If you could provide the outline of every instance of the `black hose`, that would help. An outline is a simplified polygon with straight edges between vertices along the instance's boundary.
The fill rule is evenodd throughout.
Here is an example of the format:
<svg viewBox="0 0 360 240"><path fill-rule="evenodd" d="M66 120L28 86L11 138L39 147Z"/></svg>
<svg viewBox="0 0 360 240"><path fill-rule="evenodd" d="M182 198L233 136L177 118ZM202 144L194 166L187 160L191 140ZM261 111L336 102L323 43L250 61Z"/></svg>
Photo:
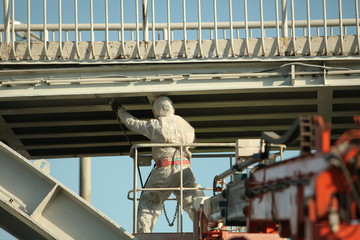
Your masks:
<svg viewBox="0 0 360 240"><path fill-rule="evenodd" d="M114 112L115 114L121 129L122 130L124 134L126 139L128 142L131 148L132 144L132 143L124 128L121 123L121 119L119 117L117 112L115 110ZM137 168L140 180L141 186L143 189L145 185L143 183L140 167L138 165ZM149 180L149 177L148 178ZM147 180L146 181L147 183Z"/></svg>

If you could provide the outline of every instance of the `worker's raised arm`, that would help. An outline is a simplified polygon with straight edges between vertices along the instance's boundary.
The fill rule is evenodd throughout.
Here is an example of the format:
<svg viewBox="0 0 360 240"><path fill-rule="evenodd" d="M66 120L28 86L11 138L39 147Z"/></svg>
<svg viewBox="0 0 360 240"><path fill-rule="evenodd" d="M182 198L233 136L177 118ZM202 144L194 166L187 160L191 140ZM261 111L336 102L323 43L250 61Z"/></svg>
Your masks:
<svg viewBox="0 0 360 240"><path fill-rule="evenodd" d="M127 111L121 106L117 109L117 113L122 122L130 130L143 135L150 139L151 140L153 139L154 125L151 121L153 120L144 121L146 120L140 120L135 117Z"/></svg>

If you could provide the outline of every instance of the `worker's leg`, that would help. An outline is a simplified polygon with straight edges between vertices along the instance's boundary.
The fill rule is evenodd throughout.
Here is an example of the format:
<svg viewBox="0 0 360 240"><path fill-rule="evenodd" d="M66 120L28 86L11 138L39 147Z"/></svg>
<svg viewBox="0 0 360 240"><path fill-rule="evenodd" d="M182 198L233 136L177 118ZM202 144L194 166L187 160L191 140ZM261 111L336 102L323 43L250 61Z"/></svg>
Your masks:
<svg viewBox="0 0 360 240"><path fill-rule="evenodd" d="M137 232L140 233L152 232L152 230L156 222L159 215L161 214L162 210L162 201L161 201L159 196L159 192L151 191L145 191L140 198L138 209L138 213Z"/></svg>
<svg viewBox="0 0 360 240"><path fill-rule="evenodd" d="M183 192L183 210L187 212L191 220L193 220L193 204L192 202L194 197L199 197L204 195L203 191L199 190L189 190ZM183 171L183 183L185 188L197 188L201 187L200 185L196 183L195 177L190 167L186 167ZM173 184L176 184L176 187L180 186L180 172L179 172L175 174L173 180ZM176 197L179 204L180 204L180 192L178 191L174 191L174 193Z"/></svg>
<svg viewBox="0 0 360 240"><path fill-rule="evenodd" d="M137 226L137 233L143 233L152 232L154 226L156 222L158 217L162 211L162 205L165 200L171 195L171 191L143 191L143 192L140 198L137 217L138 217ZM150 177L146 185L147 188L168 187L168 181L169 171L163 167L158 169L153 169L151 173Z"/></svg>

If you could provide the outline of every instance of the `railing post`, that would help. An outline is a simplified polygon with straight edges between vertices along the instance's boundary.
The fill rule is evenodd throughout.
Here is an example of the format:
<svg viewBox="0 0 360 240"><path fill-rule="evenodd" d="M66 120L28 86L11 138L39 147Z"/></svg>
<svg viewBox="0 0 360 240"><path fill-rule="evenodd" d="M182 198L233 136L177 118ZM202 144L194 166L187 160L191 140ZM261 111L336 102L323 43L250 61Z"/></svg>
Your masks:
<svg viewBox="0 0 360 240"><path fill-rule="evenodd" d="M31 42L31 0L27 0L27 36L26 34L27 41L27 45L29 57L29 59L32 59Z"/></svg>
<svg viewBox="0 0 360 240"><path fill-rule="evenodd" d="M231 49L231 56L233 57L235 56L234 51L234 45L233 38L234 40L233 33L233 17L232 13L233 9L232 9L233 4L232 0L229 0L229 19L230 29L230 33Z"/></svg>
<svg viewBox="0 0 360 240"><path fill-rule="evenodd" d="M183 190L184 192L184 185L183 187L184 182L183 165L183 146L180 146L180 198L179 215L180 229L180 233L183 233L183 216L184 198L183 200L184 195Z"/></svg>
<svg viewBox="0 0 360 240"><path fill-rule="evenodd" d="M79 44L79 32L78 27L79 29L78 24L79 26L78 21L78 0L74 0L74 11L75 27L75 52L78 59L80 59Z"/></svg>
<svg viewBox="0 0 360 240"><path fill-rule="evenodd" d="M231 169L233 166L233 161L232 156L229 156L229 161L230 165L229 168ZM232 175L231 174L230 179L231 182L235 180L234 179Z"/></svg>
<svg viewBox="0 0 360 240"><path fill-rule="evenodd" d="M344 52L344 36L343 19L342 2L342 0L338 0L339 17L339 22L340 38L341 53L342 55L346 54Z"/></svg>
<svg viewBox="0 0 360 240"><path fill-rule="evenodd" d="M249 47L249 36L248 19L248 15L247 0L244 0L244 14L245 30L245 38L246 48L246 52L247 56L250 56Z"/></svg>
<svg viewBox="0 0 360 240"><path fill-rule="evenodd" d="M214 26L215 36L214 34L215 38L215 56L218 57L219 57L218 44L218 35L217 18L217 1L215 0L213 0L214 17Z"/></svg>
<svg viewBox="0 0 360 240"><path fill-rule="evenodd" d="M108 59L110 59L111 58L109 50L109 9L108 9L109 7L108 0L105 0L105 37L106 53Z"/></svg>
<svg viewBox="0 0 360 240"><path fill-rule="evenodd" d="M167 41L168 53L168 57L171 58L172 58L171 51L172 53L171 46L171 41L173 40L171 34L172 33L171 30L171 11L170 0L167 0L167 36L168 34Z"/></svg>
<svg viewBox="0 0 360 240"><path fill-rule="evenodd" d="M306 2L307 18L307 25L308 31L307 35L309 50L309 56L311 56L311 13L310 15L311 9L310 0L307 0Z"/></svg>
<svg viewBox="0 0 360 240"><path fill-rule="evenodd" d="M11 45L12 51L14 55L14 59L17 59L16 52L15 42L16 40L15 23L15 0L12 0L11 3L11 12L12 10L11 17L11 23L12 21L11 28Z"/></svg>
<svg viewBox="0 0 360 240"><path fill-rule="evenodd" d="M124 18L124 5L123 0L120 1L121 15L121 46L123 59L124 58L126 57L125 48L125 35Z"/></svg>
<svg viewBox="0 0 360 240"><path fill-rule="evenodd" d="M149 30L148 23L148 5L147 0L142 0L142 13L143 29L143 40L145 41L149 41L149 37L148 34Z"/></svg>
<svg viewBox="0 0 360 240"><path fill-rule="evenodd" d="M263 0L260 0L260 17L261 33L261 41L263 56L267 55L266 54L265 41L266 34L265 33L264 23L263 10Z"/></svg>
<svg viewBox="0 0 360 240"><path fill-rule="evenodd" d="M94 42L95 42L94 35L95 37L94 32L94 17L93 4L93 0L90 0L90 30L91 46L91 53L94 60L95 58L95 51Z"/></svg>
<svg viewBox="0 0 360 240"><path fill-rule="evenodd" d="M59 28L58 32L59 30L59 42L60 58L62 59L64 58L63 49L62 36L63 38L62 34L63 36L62 29L62 0L58 0L58 16Z"/></svg>
<svg viewBox="0 0 360 240"><path fill-rule="evenodd" d="M8 44L10 44L10 9L9 0L4 0L3 4L4 8L4 22L5 42ZM14 24L13 22L12 24Z"/></svg>
<svg viewBox="0 0 360 240"><path fill-rule="evenodd" d="M182 6L183 14L183 32L184 40L183 38L184 42L184 57L187 58L188 58L187 41L187 24L186 7L186 0L182 0L182 4L183 8Z"/></svg>
<svg viewBox="0 0 360 240"><path fill-rule="evenodd" d="M288 22L287 5L287 0L282 0L282 36L284 37L288 37Z"/></svg>
<svg viewBox="0 0 360 240"><path fill-rule="evenodd" d="M296 34L295 29L296 31L295 26L295 7L294 0L291 0L291 20L292 24L291 22L292 27L291 25L292 31L291 29L292 36L293 50L293 54L294 56L297 55L296 46Z"/></svg>
<svg viewBox="0 0 360 240"><path fill-rule="evenodd" d="M136 22L136 44L137 54L137 58L141 59L140 46L140 38L139 34L140 36L139 29L139 1L137 0L135 2L135 8L136 14L135 12Z"/></svg>
<svg viewBox="0 0 360 240"><path fill-rule="evenodd" d="M133 233L137 233L138 229L137 228L137 222L138 220L137 216L138 212L137 194L137 179L138 175L137 171L138 165L138 149L139 148L135 147L134 159L134 163L133 176L134 174L133 183L134 195L133 210L134 215L133 218Z"/></svg>
<svg viewBox="0 0 360 240"><path fill-rule="evenodd" d="M202 42L202 27L201 6L201 0L198 0L198 34L199 50L199 57L201 58L203 57Z"/></svg>
<svg viewBox="0 0 360 240"><path fill-rule="evenodd" d="M279 5L278 0L275 0L275 8L276 14L275 12L276 20L276 34L277 46L278 54L280 57L281 53L280 36L279 19Z"/></svg>
<svg viewBox="0 0 360 240"><path fill-rule="evenodd" d="M327 16L326 12L327 14L326 7L326 0L323 0L323 23L324 33L325 49L325 55L328 55L328 45L327 28Z"/></svg>
<svg viewBox="0 0 360 240"><path fill-rule="evenodd" d="M152 8L151 6L152 12L152 36L153 52L155 60L157 58L156 49L156 36L155 19L155 3L154 1L156 0L152 0Z"/></svg>
<svg viewBox="0 0 360 240"><path fill-rule="evenodd" d="M49 60L48 51L47 46L49 45L47 44L49 40L47 26L47 0L43 0L43 21L44 25L43 36L44 49L45 55L45 59Z"/></svg>

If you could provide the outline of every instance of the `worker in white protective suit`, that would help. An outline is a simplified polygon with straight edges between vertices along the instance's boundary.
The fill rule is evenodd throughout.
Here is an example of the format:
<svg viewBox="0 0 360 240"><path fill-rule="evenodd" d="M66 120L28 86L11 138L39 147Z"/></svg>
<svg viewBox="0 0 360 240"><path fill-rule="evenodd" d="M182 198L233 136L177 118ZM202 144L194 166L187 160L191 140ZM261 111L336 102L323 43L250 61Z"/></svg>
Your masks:
<svg viewBox="0 0 360 240"><path fill-rule="evenodd" d="M137 119L129 113L119 104L113 102L112 107L126 127L135 132L143 135L150 139L153 143L193 143L195 138L195 133L193 127L185 120L181 117L174 114L174 110L172 102L168 97L163 96L156 99L153 104L153 113L156 119L151 119L147 121ZM157 166L153 168L145 187L148 188L174 188L180 186L180 161L182 161L183 171L183 187L190 188L201 187L196 183L195 178L190 166L190 162L191 154L188 147L182 147L183 156L181 160L180 149L173 147L153 147L152 152L153 158ZM143 191L139 201L137 229L138 233L144 233L151 232L162 210L163 203L173 192L178 202L180 201L180 191ZM193 210L192 201L193 197L204 196L204 193L200 190L189 190L183 192L183 208L188 214L193 221Z"/></svg>

